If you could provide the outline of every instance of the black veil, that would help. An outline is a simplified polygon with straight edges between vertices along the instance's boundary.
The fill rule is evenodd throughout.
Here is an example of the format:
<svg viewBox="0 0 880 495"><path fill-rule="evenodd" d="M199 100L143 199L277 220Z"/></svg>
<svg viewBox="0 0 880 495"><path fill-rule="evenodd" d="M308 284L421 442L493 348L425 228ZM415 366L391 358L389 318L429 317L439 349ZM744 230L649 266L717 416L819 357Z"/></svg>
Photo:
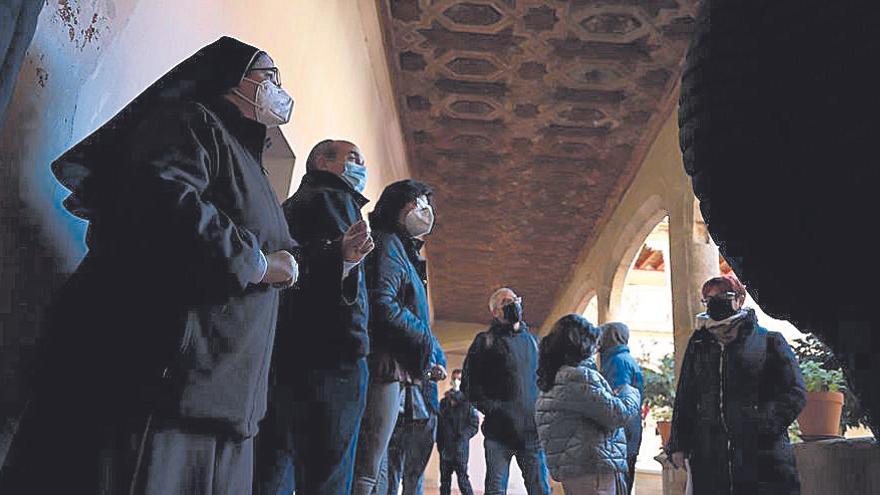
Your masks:
<svg viewBox="0 0 880 495"><path fill-rule="evenodd" d="M224 36L185 59L142 92L106 123L66 152L52 163L53 175L73 193L64 201L65 208L80 218L91 219L100 204L100 196L109 188L103 187L105 181L112 181L113 174L111 168L120 156L117 146L127 141L128 136L146 114L160 105L178 102L192 101L204 103L220 96L239 84L255 59L262 54L261 50L230 37Z"/></svg>

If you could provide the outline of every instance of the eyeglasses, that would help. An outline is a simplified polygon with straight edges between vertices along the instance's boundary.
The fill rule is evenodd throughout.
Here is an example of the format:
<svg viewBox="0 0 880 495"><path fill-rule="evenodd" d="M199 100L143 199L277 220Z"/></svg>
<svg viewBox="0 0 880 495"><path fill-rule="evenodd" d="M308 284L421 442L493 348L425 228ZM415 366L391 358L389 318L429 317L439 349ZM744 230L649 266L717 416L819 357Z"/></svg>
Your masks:
<svg viewBox="0 0 880 495"><path fill-rule="evenodd" d="M247 71L248 73L257 71L270 72L268 79L274 84L280 87L281 86L280 73L279 69L276 67L270 67L266 68L252 68Z"/></svg>
<svg viewBox="0 0 880 495"><path fill-rule="evenodd" d="M739 295L735 292L731 291L720 293L710 297L701 299L702 304L707 305L711 299L719 299L731 301L736 299Z"/></svg>
<svg viewBox="0 0 880 495"><path fill-rule="evenodd" d="M510 298L506 298L501 301L501 305L502 307L507 305L513 303L521 304L523 300L522 297L517 297L513 299Z"/></svg>

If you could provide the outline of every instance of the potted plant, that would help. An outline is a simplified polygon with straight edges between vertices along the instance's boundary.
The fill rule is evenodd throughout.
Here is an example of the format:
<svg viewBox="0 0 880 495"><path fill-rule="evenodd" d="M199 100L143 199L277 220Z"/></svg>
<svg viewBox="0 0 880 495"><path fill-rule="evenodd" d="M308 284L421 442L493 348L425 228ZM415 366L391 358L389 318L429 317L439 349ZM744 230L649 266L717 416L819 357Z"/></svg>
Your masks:
<svg viewBox="0 0 880 495"><path fill-rule="evenodd" d="M668 406L661 406L653 408L651 412L656 421L657 433L660 435L662 444L664 447L668 441L671 433L672 421L672 407Z"/></svg>
<svg viewBox="0 0 880 495"><path fill-rule="evenodd" d="M650 366L645 358L639 360L643 369L644 383L644 401L645 405L657 422L657 430L665 447L671 431L671 420L675 394L674 381L675 377L674 358L672 354L667 354L661 358L659 365L654 368Z"/></svg>
<svg viewBox="0 0 880 495"><path fill-rule="evenodd" d="M798 417L798 422L803 438L818 437L840 436L842 411L844 402L844 394L840 391L844 386L843 373L839 370L825 370L817 361L807 361L800 364L807 392L806 405Z"/></svg>
<svg viewBox="0 0 880 495"><path fill-rule="evenodd" d="M792 344L792 348L799 360L807 389L807 405L804 410L808 413L806 419L809 424L805 427L801 423L800 428L802 436L809 437L813 435L842 435L848 427L866 427L865 414L857 398L846 385L840 365L829 348L813 335L808 335L802 339L796 339ZM818 399L834 397L830 405L832 413L838 408L834 405L840 397L839 393L843 394L842 407L839 418L839 427L832 430L831 424L824 428L825 433L816 433L812 425L813 412L817 406L820 411L825 411L827 403ZM826 394L818 393L823 391L832 393ZM803 411L797 422L804 416Z"/></svg>

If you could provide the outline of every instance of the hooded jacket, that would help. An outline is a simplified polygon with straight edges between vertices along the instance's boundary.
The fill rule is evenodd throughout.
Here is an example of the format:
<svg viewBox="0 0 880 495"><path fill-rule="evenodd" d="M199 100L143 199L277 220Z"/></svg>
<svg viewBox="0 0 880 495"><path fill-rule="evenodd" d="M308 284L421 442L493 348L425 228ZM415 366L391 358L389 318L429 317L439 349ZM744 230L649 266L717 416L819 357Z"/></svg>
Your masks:
<svg viewBox="0 0 880 495"><path fill-rule="evenodd" d="M730 323L737 326L735 340L723 346L705 326L697 329L691 337L686 349L676 392L671 435L665 450L670 453L683 451L690 461L694 495L751 494L799 494L800 487L793 453L787 433L788 426L795 420L805 404L805 387L797 359L782 335L759 326L754 311L748 310Z"/></svg>
<svg viewBox="0 0 880 495"><path fill-rule="evenodd" d="M634 416L639 416L640 395L638 390L628 385L623 385L619 396L615 396L610 386L596 369L594 361L589 359L575 367L563 366L557 372L552 389L540 393L536 408L536 418L539 436L547 457L548 468L554 479L561 482L594 473L627 473L627 449L623 427Z"/></svg>
<svg viewBox="0 0 880 495"><path fill-rule="evenodd" d="M613 390L625 384L635 387L639 392L640 397L644 397L644 378L641 368L631 354L627 344L629 339L629 329L623 323L608 323L602 326L603 331L600 339L601 357L601 373ZM627 455L631 457L638 454L642 438L642 419L640 414L632 417L629 422L625 425L624 430L627 441ZM643 398L639 404L641 409Z"/></svg>

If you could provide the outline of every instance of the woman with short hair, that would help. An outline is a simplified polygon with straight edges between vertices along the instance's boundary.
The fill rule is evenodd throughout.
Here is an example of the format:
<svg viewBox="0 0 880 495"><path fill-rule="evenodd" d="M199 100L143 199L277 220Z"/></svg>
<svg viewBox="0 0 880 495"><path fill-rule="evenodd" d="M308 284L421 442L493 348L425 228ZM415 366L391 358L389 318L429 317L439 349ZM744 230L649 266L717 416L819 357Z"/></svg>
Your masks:
<svg viewBox="0 0 880 495"><path fill-rule="evenodd" d="M759 326L754 310L743 307L746 294L745 288L734 276L721 276L707 280L702 287L703 301L708 311L697 316L697 329L690 338L682 363L675 400L671 435L666 447L674 465L682 467L687 459L694 495L727 495L800 494L800 486L787 430L805 405L805 387L797 359L783 336Z"/></svg>
<svg viewBox="0 0 880 495"><path fill-rule="evenodd" d="M371 495L378 484L382 460L386 453L403 403L402 420L415 422L431 441L429 445L410 446L418 451L407 462L420 465L427 462L433 443L436 413L439 406L435 381L446 378L445 357L431 331L427 285L427 269L425 260L420 254L425 238L433 230L434 212L431 202L432 189L426 184L413 180L403 180L391 184L385 188L369 218L376 247L367 258L365 268L370 307L370 352L368 360L370 378L366 406L358 440L352 494ZM419 484L404 480L405 491L418 488L407 485Z"/></svg>
<svg viewBox="0 0 880 495"><path fill-rule="evenodd" d="M639 413L640 394L637 389L627 384L622 385L616 393L598 371L593 358L600 332L587 320L580 315L570 314L557 321L549 334L542 339L539 350L538 384L540 391L536 415L539 436L547 457L547 464L553 478L562 483L566 495L622 495L626 493L627 453L623 426Z"/></svg>

